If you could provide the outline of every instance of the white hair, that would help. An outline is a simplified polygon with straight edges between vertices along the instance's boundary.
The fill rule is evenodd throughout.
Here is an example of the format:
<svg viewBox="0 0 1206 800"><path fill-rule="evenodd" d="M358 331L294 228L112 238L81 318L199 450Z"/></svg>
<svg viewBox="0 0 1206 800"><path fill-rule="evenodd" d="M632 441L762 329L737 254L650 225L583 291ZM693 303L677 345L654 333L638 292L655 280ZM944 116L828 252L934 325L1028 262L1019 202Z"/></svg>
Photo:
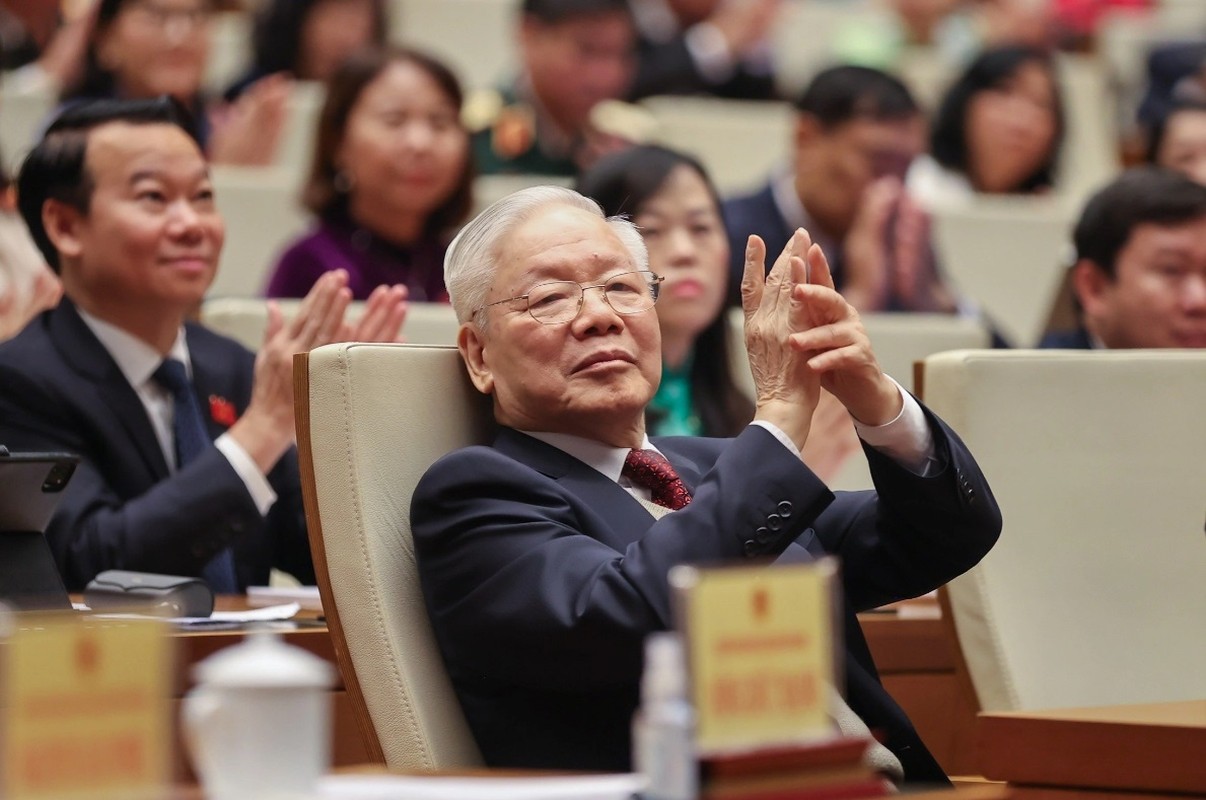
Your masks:
<svg viewBox="0 0 1206 800"><path fill-rule="evenodd" d="M462 229L448 246L444 261L445 284L459 323L473 319L480 329L485 326L475 318L475 312L484 305L495 275L500 245L509 233L543 207L556 204L565 205L586 211L606 221L630 253L636 270L648 270L648 253L639 231L629 220L619 217L606 217L601 208L595 201L573 190L563 187L546 185L531 187L515 192L495 202L479 214Z"/></svg>

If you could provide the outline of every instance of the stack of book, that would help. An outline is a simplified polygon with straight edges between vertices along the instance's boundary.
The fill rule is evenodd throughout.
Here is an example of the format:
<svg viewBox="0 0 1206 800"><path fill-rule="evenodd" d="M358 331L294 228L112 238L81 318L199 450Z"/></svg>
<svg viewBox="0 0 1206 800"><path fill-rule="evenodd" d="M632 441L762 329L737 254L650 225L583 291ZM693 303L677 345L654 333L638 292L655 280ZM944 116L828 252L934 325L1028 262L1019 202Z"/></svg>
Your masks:
<svg viewBox="0 0 1206 800"><path fill-rule="evenodd" d="M704 757L702 761L700 800L851 800L880 797L893 792L891 784L864 762L863 757L870 742L866 738L838 737L804 744L732 752Z"/></svg>

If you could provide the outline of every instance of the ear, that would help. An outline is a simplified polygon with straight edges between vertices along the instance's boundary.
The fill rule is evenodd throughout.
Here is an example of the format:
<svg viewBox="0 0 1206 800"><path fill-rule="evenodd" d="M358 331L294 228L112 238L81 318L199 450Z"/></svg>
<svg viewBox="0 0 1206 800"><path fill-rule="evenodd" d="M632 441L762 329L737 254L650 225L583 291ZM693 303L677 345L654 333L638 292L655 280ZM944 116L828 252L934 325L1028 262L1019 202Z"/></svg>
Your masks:
<svg viewBox="0 0 1206 800"><path fill-rule="evenodd" d="M62 258L77 258L83 248L79 236L79 230L85 218L81 211L59 200L49 199L44 202L42 209L42 222L48 237Z"/></svg>
<svg viewBox="0 0 1206 800"><path fill-rule="evenodd" d="M473 323L465 323L460 328L458 332L457 344L467 369L470 379L479 392L488 395L493 394L494 380L492 372L487 363L487 343L482 334Z"/></svg>
<svg viewBox="0 0 1206 800"><path fill-rule="evenodd" d="M1072 282L1074 291L1080 304L1087 316L1095 316L1100 312L1105 301L1105 295L1115 282L1097 263L1087 259L1080 259L1073 268Z"/></svg>
<svg viewBox="0 0 1206 800"><path fill-rule="evenodd" d="M811 146L819 140L822 134L820 122L812 115L808 113L797 113L794 132L794 146L797 153L801 150Z"/></svg>

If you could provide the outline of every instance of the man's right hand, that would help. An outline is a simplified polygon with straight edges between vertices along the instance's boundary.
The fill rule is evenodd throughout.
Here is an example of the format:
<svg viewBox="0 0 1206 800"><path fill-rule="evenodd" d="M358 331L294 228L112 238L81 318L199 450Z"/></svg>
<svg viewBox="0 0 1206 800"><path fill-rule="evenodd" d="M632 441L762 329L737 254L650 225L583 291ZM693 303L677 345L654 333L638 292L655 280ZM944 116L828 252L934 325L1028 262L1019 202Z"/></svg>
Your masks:
<svg viewBox="0 0 1206 800"><path fill-rule="evenodd" d="M266 475L293 443L295 435L293 382L293 355L338 340L351 297L345 270L335 270L322 275L304 299L296 316L286 323L277 304L269 302L269 322L264 341L257 355L251 401L246 411L228 432Z"/></svg>

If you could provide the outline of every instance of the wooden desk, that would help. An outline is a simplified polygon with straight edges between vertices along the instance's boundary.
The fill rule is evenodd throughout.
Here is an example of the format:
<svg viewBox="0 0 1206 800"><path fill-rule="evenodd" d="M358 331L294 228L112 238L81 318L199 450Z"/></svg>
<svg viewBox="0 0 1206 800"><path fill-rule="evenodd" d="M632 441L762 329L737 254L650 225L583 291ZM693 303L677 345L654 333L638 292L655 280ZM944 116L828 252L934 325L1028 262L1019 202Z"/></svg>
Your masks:
<svg viewBox="0 0 1206 800"><path fill-rule="evenodd" d="M188 631L179 629L173 635L177 645L177 672L172 704L175 745L174 779L180 783L194 783L196 778L191 768L180 730L180 699L193 686L192 671L196 664L221 649L241 642L247 634L245 630ZM331 689L333 740L332 761L334 766L348 766L367 763L369 757L363 743L342 678L336 670L336 682ZM336 666L336 658L328 629L315 612L301 611L292 630L283 622L280 631L283 641L304 649ZM246 609L245 599L240 597L219 597L216 606L220 610Z"/></svg>
<svg viewBox="0 0 1206 800"><path fill-rule="evenodd" d="M941 610L936 600L922 598L895 605L892 612L872 612L859 615L862 628L886 689L906 712L940 765L951 775L972 775L978 772L975 760L975 701L955 677L956 645L941 615Z"/></svg>
<svg viewBox="0 0 1206 800"><path fill-rule="evenodd" d="M1017 800L1137 800L1160 797L1206 796L1206 700L1187 702L1025 712L981 714L978 727L981 766L987 778L1008 781Z"/></svg>

